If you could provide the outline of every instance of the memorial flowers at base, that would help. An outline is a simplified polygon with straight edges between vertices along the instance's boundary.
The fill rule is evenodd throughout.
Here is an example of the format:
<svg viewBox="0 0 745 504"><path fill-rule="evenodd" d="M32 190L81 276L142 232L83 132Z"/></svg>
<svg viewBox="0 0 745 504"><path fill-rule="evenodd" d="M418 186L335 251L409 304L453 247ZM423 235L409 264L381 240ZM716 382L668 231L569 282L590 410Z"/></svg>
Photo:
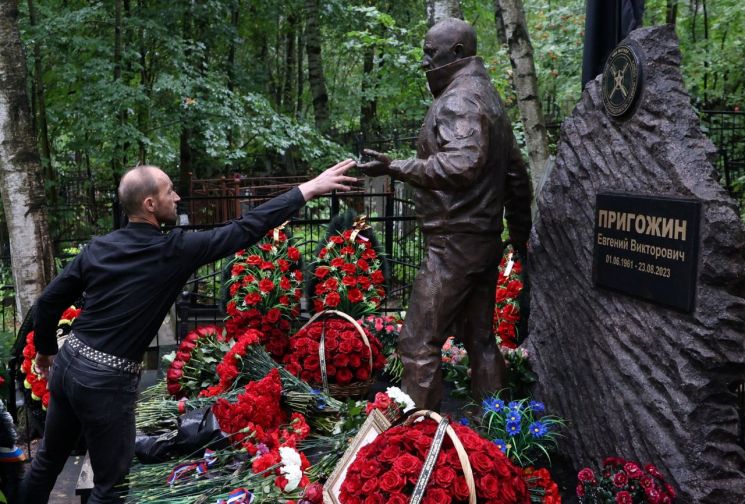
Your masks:
<svg viewBox="0 0 745 504"><path fill-rule="evenodd" d="M677 493L673 486L666 482L664 477L658 469L652 464L643 465L617 457L607 457L603 462L602 467L598 473L588 467L581 469L578 474L578 484L576 490L576 494L582 504L666 504L675 502Z"/></svg>
<svg viewBox="0 0 745 504"><path fill-rule="evenodd" d="M477 423L476 428L480 433L490 440L508 457L516 464L522 467L535 466L540 462L545 463L550 463L549 452L556 448L556 439L560 434L559 429L564 426L564 422L561 418L545 413L545 406L542 402L528 399L506 402L497 394L483 400L481 405L483 413Z"/></svg>
<svg viewBox="0 0 745 504"><path fill-rule="evenodd" d="M324 334L326 370L329 384L334 384L342 386L369 380L374 373L386 366L380 341L372 334L366 333L370 348L365 345L358 328L350 321L339 318L324 319L311 322L291 337L289 353L285 356L284 365L287 371L311 384L317 385L322 383L321 367L322 365L319 353L321 335Z"/></svg>
<svg viewBox="0 0 745 504"><path fill-rule="evenodd" d="M352 464L348 468L346 477L341 487L340 500L342 504L353 504L369 502L404 504L409 502L413 488L422 470L424 459L431 446L437 423L429 418L409 426L396 426L379 435L373 442L361 448ZM521 472L494 444L484 439L467 427L457 424L451 424L467 452L474 478L478 502L488 504L528 503L529 499L528 489ZM469 491L460 461L451 440L445 437L422 502L428 504L468 503Z"/></svg>
<svg viewBox="0 0 745 504"><path fill-rule="evenodd" d="M396 315L379 315L375 314L366 316L358 321L361 326L366 329L368 333L373 335L378 338L382 345L382 352L386 359L385 371L390 377L392 382L400 382L403 371L403 365L397 351L398 341L402 325L402 318Z"/></svg>
<svg viewBox="0 0 745 504"><path fill-rule="evenodd" d="M533 502L538 502L542 504L561 504L562 501L558 485L552 478L548 469L544 468L537 469L531 466L523 469L523 476L531 493L531 498Z"/></svg>
<svg viewBox="0 0 745 504"><path fill-rule="evenodd" d="M362 218L355 223L355 227L330 237L328 242L320 251L311 265L314 277L315 285L312 294L313 311L317 313L329 309L335 309L348 314L357 320L376 311L381 305L386 293L384 287L385 278L382 268L382 263L370 240L364 236L360 232L368 227Z"/></svg>
<svg viewBox="0 0 745 504"><path fill-rule="evenodd" d="M287 349L292 322L299 316L303 276L300 250L294 246L295 240L289 237L281 226L268 232L261 241L249 248L238 252L230 264L230 278L226 283L230 299L226 306L227 315L226 326L230 335L239 334L249 328L261 331L261 342L275 359L281 359Z"/></svg>
<svg viewBox="0 0 745 504"><path fill-rule="evenodd" d="M500 346L515 349L519 342L517 326L520 319L520 310L518 298L523 289L522 274L522 264L513 253L512 246L507 246L504 250L503 256L500 262L493 318L493 331L497 338Z"/></svg>
<svg viewBox="0 0 745 504"><path fill-rule="evenodd" d="M34 331L30 331L26 336L26 342L22 351L23 359L20 368L21 372L25 374L23 382L24 387L28 390L33 401L39 401L45 411L49 403L50 395L47 386L47 380L36 373L34 366L34 361L37 353L34 343ZM57 334L59 343L62 336L68 333L73 321L78 317L82 310L73 306L71 306L63 312L58 324Z"/></svg>
<svg viewBox="0 0 745 504"><path fill-rule="evenodd" d="M232 346L228 338L225 329L212 325L198 327L186 335L176 351L164 356L163 360L168 366L166 374L166 385L168 393L177 398L186 397L195 397L205 388L215 385L218 381L218 377L215 373L215 368Z"/></svg>

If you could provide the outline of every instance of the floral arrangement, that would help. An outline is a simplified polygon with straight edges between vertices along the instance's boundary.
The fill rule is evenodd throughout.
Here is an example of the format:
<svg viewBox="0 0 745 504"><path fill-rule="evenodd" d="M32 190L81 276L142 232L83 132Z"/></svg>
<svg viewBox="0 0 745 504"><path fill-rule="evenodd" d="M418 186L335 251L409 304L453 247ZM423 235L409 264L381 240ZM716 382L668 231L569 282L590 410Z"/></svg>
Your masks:
<svg viewBox="0 0 745 504"><path fill-rule="evenodd" d="M205 388L216 384L215 366L231 348L225 329L212 325L198 327L186 335L176 351L164 356L163 361L169 366L166 375L166 385L168 393L176 398L187 397L195 397Z"/></svg>
<svg viewBox="0 0 745 504"><path fill-rule="evenodd" d="M537 500L542 504L561 504L562 501L558 485L552 478L548 469L544 468L537 469L531 466L523 468L523 477L527 484L532 496L536 496L541 500Z"/></svg>
<svg viewBox="0 0 745 504"><path fill-rule="evenodd" d="M248 328L260 330L262 334L261 342L276 359L280 360L287 350L292 321L299 316L303 276L300 251L294 244L294 240L288 236L281 226L268 232L261 241L248 249L237 252L230 266L230 277L226 284L230 298L226 306L228 334L234 335L239 334Z"/></svg>
<svg viewBox="0 0 745 504"><path fill-rule="evenodd" d="M492 439L494 444L517 465L524 467L535 465L544 457L549 464L548 452L556 447L556 438L559 434L558 429L564 425L564 421L558 417L545 414L545 405L541 402L533 400L523 400L513 401L506 404L498 394L483 400L482 405L483 412L477 428L487 439Z"/></svg>
<svg viewBox="0 0 745 504"><path fill-rule="evenodd" d="M365 414L368 415L375 409L379 410L392 424L407 413L415 408L415 404L410 396L397 387L388 387L385 393L381 392L376 393L373 403L368 402L365 409Z"/></svg>
<svg viewBox="0 0 745 504"><path fill-rule="evenodd" d="M345 319L336 318L312 321L290 338L290 352L285 356L284 365L287 371L311 384L322 384L321 367L319 352L321 335L324 334L326 369L329 384L344 386L350 384L369 380L375 371L382 369L385 365L385 358L382 353L382 345L376 337L366 332L370 348L365 345L355 324ZM372 356L372 366L369 364Z"/></svg>
<svg viewBox="0 0 745 504"><path fill-rule="evenodd" d="M262 333L254 329L249 329L241 334L223 357L221 362L216 366L215 371L219 380L216 385L208 386L198 394L203 397L211 397L229 391L235 384L243 369L244 360L250 346L258 344L262 339Z"/></svg>
<svg viewBox="0 0 745 504"><path fill-rule="evenodd" d="M359 219L352 228L330 237L326 245L320 250L311 267L314 274L315 286L312 293L313 310L317 313L329 309L339 310L357 319L361 318L377 310L385 297L384 284L385 280L381 261L370 240L359 232L368 228L363 219Z"/></svg>
<svg viewBox="0 0 745 504"><path fill-rule="evenodd" d="M50 396L47 386L47 380L35 372L34 361L37 352L34 343L34 331L30 331L26 337L26 343L22 351L24 359L19 369L25 374L25 378L23 382L24 388L30 391L31 398L35 401L40 401L43 409L46 410L49 402ZM67 332L71 326L74 319L78 317L82 310L73 306L64 311L58 323L58 337L62 334Z"/></svg>
<svg viewBox="0 0 745 504"><path fill-rule="evenodd" d="M603 462L603 467L597 476L592 469L587 467L580 470L578 474L578 482L576 493L581 503L616 504L666 504L674 502L677 494L674 488L666 482L660 471L653 464L647 464L643 468L635 462L616 457L608 457Z"/></svg>
<svg viewBox="0 0 745 504"><path fill-rule="evenodd" d="M402 504L408 503L414 486L419 478L427 452L431 446L437 423L429 418L409 426L396 426L379 435L373 442L361 448L348 470L340 491L340 503L345 504L371 502ZM492 443L484 439L466 426L451 424L467 452L474 478L478 502L492 504L529 503L528 489L519 469ZM458 455L450 439L445 437L422 502L427 503L467 503L469 498L469 492Z"/></svg>
<svg viewBox="0 0 745 504"><path fill-rule="evenodd" d="M398 340L402 325L402 321L401 317L394 315L381 315L373 314L360 319L358 323L381 342L383 349L383 353L386 359L386 365L384 370L390 377L392 382L400 382L403 372L403 365L400 358L397 353Z"/></svg>
<svg viewBox="0 0 745 504"><path fill-rule="evenodd" d="M521 279L522 265L520 261L514 258L514 252L510 245L504 249L504 254L500 262L493 319L493 332L497 337L499 345L513 349L517 347L518 337L516 326L520 319L520 308L517 299L523 289L523 283Z"/></svg>

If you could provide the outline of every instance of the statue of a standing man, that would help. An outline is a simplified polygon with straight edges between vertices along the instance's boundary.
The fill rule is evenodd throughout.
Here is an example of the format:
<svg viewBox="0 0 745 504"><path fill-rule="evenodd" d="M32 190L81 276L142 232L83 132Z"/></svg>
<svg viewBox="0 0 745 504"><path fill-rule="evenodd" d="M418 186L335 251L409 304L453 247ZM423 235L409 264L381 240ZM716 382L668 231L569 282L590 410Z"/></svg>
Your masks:
<svg viewBox="0 0 745 504"><path fill-rule="evenodd" d="M498 270L502 249L503 215L507 221L511 241L518 251L525 249L531 225L531 186L525 163L518 148L500 98L491 83L482 60L476 56L476 35L472 25L452 17L437 23L425 35L423 65L434 99L418 137L416 158L396 161L374 151L366 151L374 160L358 167L369 176L388 175L416 187L416 210L425 239L426 254L415 281L399 343L399 351L404 365L403 388L420 408L439 409L442 392L441 369L441 348L450 333L462 341L468 352L472 369L472 392L476 400L505 386L506 368L492 332L492 319Z"/></svg>

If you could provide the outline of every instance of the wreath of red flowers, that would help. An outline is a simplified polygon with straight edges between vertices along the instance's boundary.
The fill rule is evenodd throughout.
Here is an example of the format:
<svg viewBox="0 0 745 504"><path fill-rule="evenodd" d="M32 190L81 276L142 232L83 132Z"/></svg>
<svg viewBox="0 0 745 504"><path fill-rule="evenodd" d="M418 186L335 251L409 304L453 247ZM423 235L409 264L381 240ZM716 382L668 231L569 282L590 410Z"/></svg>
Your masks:
<svg viewBox="0 0 745 504"><path fill-rule="evenodd" d="M360 234L360 230L367 228L363 221L358 221L353 228L331 237L327 243L320 251L312 266L317 283L313 293L313 310L317 313L327 309L339 310L357 319L361 318L376 311L381 304L386 295L384 287L385 278L382 269L382 263L369 239Z"/></svg>
<svg viewBox="0 0 745 504"><path fill-rule="evenodd" d="M231 277L226 283L230 297L226 307L227 314L226 325L229 334L236 335L248 328L256 329L262 332L261 342L275 359L280 360L288 348L291 324L300 314L299 302L302 295L303 274L301 268L301 255L293 240L280 227L269 231L259 242L248 249L239 251L235 256L231 264Z"/></svg>
<svg viewBox="0 0 745 504"><path fill-rule="evenodd" d="M26 336L26 343L22 352L24 359L20 367L21 372L25 374L23 384L25 388L30 390L31 398L35 401L40 401L43 409L46 410L49 402L50 396L47 386L47 380L36 373L34 367L34 361L37 352L34 343L34 331L30 331ZM78 317L82 310L72 306L64 311L58 323L58 335L70 327L73 321Z"/></svg>
<svg viewBox="0 0 745 504"><path fill-rule="evenodd" d="M316 320L304 327L290 338L290 351L285 357L283 362L286 369L291 373L309 383L316 385L322 383L319 349L321 334L325 332L325 349L326 371L329 384L345 385L370 379L373 373L385 367L385 358L382 353L382 346L379 340L365 329L370 348L365 345L356 327L352 322L343 319ZM370 367L370 350L372 350L372 371Z"/></svg>
<svg viewBox="0 0 745 504"><path fill-rule="evenodd" d="M166 373L167 392L177 398L196 396L203 388L217 384L218 378L215 371L215 362L219 362L230 349L229 339L224 328L212 325L198 327L187 334L180 344L177 351L164 357L164 361L170 364Z"/></svg>
<svg viewBox="0 0 745 504"><path fill-rule="evenodd" d="M353 504L367 502L405 504L409 502L413 488L419 478L425 458L431 445L438 424L432 420L426 419L409 426L401 425L390 429L380 435L371 443L360 449L354 461L349 467L340 491L340 503ZM493 504L529 503L530 499L527 487L520 470L492 443L482 438L469 428L458 424L451 424L467 452L474 478L478 503ZM423 499L423 504L468 503L469 492L457 451L447 436L444 441Z"/></svg>
<svg viewBox="0 0 745 504"><path fill-rule="evenodd" d="M262 333L254 329L249 329L242 333L224 356L221 362L216 366L215 371L219 379L217 384L206 388L199 393L199 397L212 397L227 391L231 389L241 372L243 365L243 358L246 355L248 347L255 344L259 344L262 338Z"/></svg>

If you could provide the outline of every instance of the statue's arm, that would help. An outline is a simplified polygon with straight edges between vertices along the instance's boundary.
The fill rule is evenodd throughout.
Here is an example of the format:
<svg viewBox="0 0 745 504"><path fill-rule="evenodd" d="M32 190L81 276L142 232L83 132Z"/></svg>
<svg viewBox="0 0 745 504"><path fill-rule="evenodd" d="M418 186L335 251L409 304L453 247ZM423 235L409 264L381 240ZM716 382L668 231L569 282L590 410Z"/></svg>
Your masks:
<svg viewBox="0 0 745 504"><path fill-rule="evenodd" d="M460 96L443 98L436 113L436 130L438 151L424 159L419 158L393 161L389 169L390 175L418 187L435 190L456 190L468 188L480 179L485 166L489 147L488 120L479 104L474 100Z"/></svg>
<svg viewBox="0 0 745 504"><path fill-rule="evenodd" d="M510 158L507 167L505 185L505 198L504 202L505 208L504 214L512 244L519 251L525 251L532 224L531 211L532 189L527 167L513 134L509 129L508 139L513 143L509 150Z"/></svg>

